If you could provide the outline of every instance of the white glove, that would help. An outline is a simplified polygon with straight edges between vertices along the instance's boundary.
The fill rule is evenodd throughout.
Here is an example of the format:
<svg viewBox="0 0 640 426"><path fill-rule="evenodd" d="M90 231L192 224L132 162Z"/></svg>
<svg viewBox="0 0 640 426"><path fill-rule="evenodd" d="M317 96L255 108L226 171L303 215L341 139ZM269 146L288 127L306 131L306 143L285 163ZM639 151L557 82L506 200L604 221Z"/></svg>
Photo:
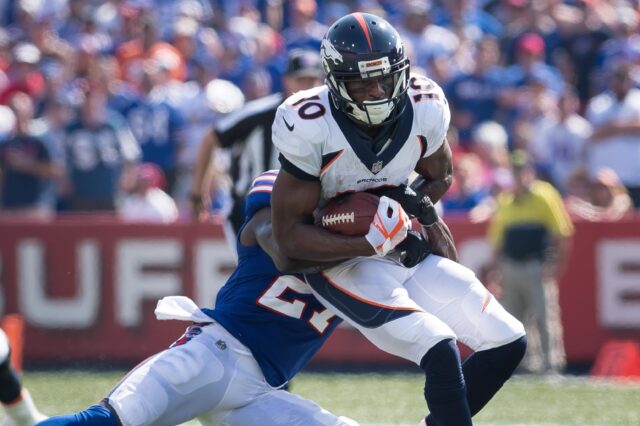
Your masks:
<svg viewBox="0 0 640 426"><path fill-rule="evenodd" d="M383 195L380 199L377 211L371 224L368 233L364 236L379 256L384 256L397 245L406 238L408 229L412 226L409 218L398 202Z"/></svg>

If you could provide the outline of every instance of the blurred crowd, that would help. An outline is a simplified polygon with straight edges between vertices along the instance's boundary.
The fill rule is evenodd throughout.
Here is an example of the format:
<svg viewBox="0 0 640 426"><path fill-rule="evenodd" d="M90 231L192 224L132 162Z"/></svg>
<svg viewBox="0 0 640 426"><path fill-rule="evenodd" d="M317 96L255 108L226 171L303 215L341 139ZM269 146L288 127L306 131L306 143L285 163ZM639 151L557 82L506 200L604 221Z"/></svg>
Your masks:
<svg viewBox="0 0 640 426"><path fill-rule="evenodd" d="M328 24L352 11L370 12L385 17L400 31L411 59L412 70L430 76L444 88L453 111L449 140L454 149L455 183L442 204L445 214L464 214L479 222L492 216L498 194L514 186L509 153L517 149L528 152L538 178L551 183L563 197L570 215L591 220L615 220L635 213L640 204L640 2L629 0L402 0L235 0L0 0L0 213L44 218L60 212L113 211L125 219L167 222L189 218L188 199L198 147L208 129L222 117L252 100L280 91L288 53L296 49L318 50ZM218 171L212 211L223 216L227 208L229 183L224 181L225 155L215 155Z"/></svg>

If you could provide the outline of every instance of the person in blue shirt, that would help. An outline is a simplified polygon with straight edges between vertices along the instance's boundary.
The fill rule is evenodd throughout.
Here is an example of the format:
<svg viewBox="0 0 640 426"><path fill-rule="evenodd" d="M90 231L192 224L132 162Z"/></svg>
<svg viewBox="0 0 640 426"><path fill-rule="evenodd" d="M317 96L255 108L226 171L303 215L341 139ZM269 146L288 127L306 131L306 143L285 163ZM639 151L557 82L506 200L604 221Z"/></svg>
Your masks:
<svg viewBox="0 0 640 426"><path fill-rule="evenodd" d="M466 148L471 143L473 130L482 122L496 119L501 110L501 93L504 86L504 69L499 66L500 56L498 41L492 37L486 37L478 43L474 68L470 72L459 75L445 87L446 94L452 106L452 120L459 132L460 144Z"/></svg>
<svg viewBox="0 0 640 426"><path fill-rule="evenodd" d="M6 140L0 141L0 211L36 217L46 217L51 211L44 201L46 193L47 184L60 176L62 170L52 161L49 151L41 138L31 132L34 107L33 102L29 96L23 93L17 93L10 99L10 107L2 107L5 121L15 117L15 125Z"/></svg>
<svg viewBox="0 0 640 426"><path fill-rule="evenodd" d="M71 186L70 209L76 211L115 211L116 203L122 184L127 176L132 176L135 164L140 157L140 148L123 117L108 108L106 93L97 87L85 92L85 98L78 113L78 117L65 128L65 144L66 164Z"/></svg>
<svg viewBox="0 0 640 426"><path fill-rule="evenodd" d="M167 181L167 192L172 195L176 178L176 163L178 152L183 147L183 135L186 122L182 114L169 101L168 89L163 88L164 83L157 83L169 79L169 71L164 65L148 59L143 66L141 82L141 94L132 100L130 104L122 109L123 115L126 119L133 134L140 146L142 153L142 161L156 164L162 169Z"/></svg>
<svg viewBox="0 0 640 426"><path fill-rule="evenodd" d="M271 234L271 191L277 172L264 172L254 180L245 202L245 221L237 235L238 267L218 294L215 309L200 309L187 297L175 296L162 299L155 310L159 319L182 319L194 322L182 336L167 349L151 357L132 370L100 403L76 414L53 417L39 424L44 426L77 425L176 425L197 417L202 424L231 425L301 425L357 425L353 420L333 415L316 404L281 389L312 357L340 321L314 298L300 275L280 273L281 270L317 271L323 265L296 261L283 257Z"/></svg>

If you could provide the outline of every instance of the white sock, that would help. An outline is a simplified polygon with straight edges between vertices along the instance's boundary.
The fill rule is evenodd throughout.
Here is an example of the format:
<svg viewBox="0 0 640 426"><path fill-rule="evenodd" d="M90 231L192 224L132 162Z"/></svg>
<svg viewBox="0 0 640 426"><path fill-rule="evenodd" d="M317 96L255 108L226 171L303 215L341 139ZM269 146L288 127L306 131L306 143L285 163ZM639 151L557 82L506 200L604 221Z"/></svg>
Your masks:
<svg viewBox="0 0 640 426"><path fill-rule="evenodd" d="M46 417L38 411L27 389L23 388L21 392L21 399L18 401L4 406L6 415L12 419L16 426L32 426L46 418Z"/></svg>

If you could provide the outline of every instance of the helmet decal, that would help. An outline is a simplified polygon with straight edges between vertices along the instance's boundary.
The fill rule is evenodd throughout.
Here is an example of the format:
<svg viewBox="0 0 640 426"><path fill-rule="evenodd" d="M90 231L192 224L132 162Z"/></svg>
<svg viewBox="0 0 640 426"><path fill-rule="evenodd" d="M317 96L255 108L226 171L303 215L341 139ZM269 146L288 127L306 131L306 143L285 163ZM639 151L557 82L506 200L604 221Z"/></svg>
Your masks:
<svg viewBox="0 0 640 426"><path fill-rule="evenodd" d="M370 32L365 20L364 16L360 13L354 13L353 15L359 24L363 31L366 37L370 50L373 51Z"/></svg>
<svg viewBox="0 0 640 426"><path fill-rule="evenodd" d="M324 60L332 60L335 65L343 63L343 57L340 53L326 36L322 41L321 46L321 55Z"/></svg>

